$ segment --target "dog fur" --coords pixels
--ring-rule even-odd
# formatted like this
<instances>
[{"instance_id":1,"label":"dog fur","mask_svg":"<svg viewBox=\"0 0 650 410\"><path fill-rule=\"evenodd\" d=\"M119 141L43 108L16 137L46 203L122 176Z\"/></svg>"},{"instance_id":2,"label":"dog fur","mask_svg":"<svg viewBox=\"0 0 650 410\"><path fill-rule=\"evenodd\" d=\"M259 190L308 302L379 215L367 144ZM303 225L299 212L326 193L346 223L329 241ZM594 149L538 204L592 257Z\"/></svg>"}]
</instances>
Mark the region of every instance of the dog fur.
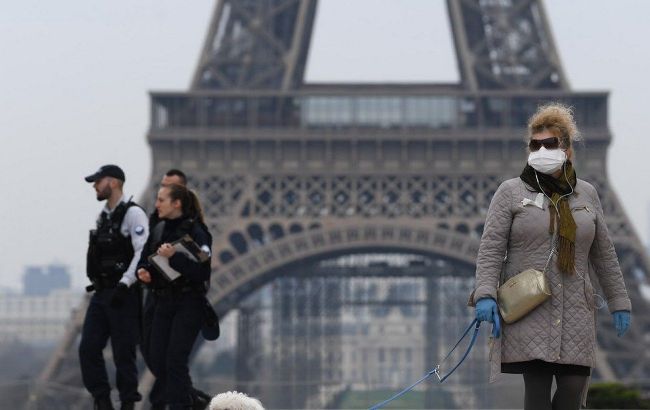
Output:
<instances>
[{"instance_id":1,"label":"dog fur","mask_svg":"<svg viewBox=\"0 0 650 410\"><path fill-rule=\"evenodd\" d=\"M210 401L209 410L265 410L260 401L254 398L252 398L243 393L235 391L230 391L218 394Z\"/></svg>"}]
</instances>

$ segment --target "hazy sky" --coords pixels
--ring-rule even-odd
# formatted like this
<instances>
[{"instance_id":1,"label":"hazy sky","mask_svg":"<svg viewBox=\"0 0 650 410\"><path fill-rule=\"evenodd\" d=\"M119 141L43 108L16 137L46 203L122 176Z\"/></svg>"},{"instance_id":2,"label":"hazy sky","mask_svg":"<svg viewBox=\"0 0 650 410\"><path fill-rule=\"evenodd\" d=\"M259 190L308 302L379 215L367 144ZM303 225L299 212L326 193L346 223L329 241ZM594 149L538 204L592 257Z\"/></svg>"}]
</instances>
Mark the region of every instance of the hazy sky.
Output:
<instances>
[{"instance_id":1,"label":"hazy sky","mask_svg":"<svg viewBox=\"0 0 650 410\"><path fill-rule=\"evenodd\" d=\"M148 90L187 90L214 5L212 0L65 1L59 2L0 0L2 11L0 18L0 192L4 197L0 205L0 287L20 288L24 265L57 262L71 266L76 287L85 283L84 264L87 235L100 209L90 185L81 179L105 163L117 163L127 172L126 192L139 197L150 177L151 155L145 139L149 117ZM610 123L614 136L606 170L642 240L647 241L650 162L646 132L650 130L647 99L650 94L650 27L647 23L650 1L641 0L548 0L545 4L566 73L574 90L611 90ZM444 0L321 0L306 78L312 81L454 81L458 79Z\"/></svg>"}]
</instances>

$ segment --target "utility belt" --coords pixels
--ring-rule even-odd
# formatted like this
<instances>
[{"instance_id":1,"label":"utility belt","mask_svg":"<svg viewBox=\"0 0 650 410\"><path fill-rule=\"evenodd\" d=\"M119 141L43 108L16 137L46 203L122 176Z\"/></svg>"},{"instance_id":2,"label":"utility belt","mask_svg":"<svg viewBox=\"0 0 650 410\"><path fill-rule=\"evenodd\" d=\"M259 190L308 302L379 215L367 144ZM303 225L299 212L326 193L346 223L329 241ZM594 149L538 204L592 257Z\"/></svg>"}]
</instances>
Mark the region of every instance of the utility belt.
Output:
<instances>
[{"instance_id":1,"label":"utility belt","mask_svg":"<svg viewBox=\"0 0 650 410\"><path fill-rule=\"evenodd\" d=\"M86 287L86 292L99 291L105 289L110 289L115 288L121 278L121 274L119 277L116 275L104 274L98 276L91 279L92 284Z\"/></svg>"},{"instance_id":2,"label":"utility belt","mask_svg":"<svg viewBox=\"0 0 650 410\"><path fill-rule=\"evenodd\" d=\"M160 288L154 288L150 291L157 297L162 297L177 296L182 294L193 293L199 296L203 296L205 292L200 287L187 285L185 286L180 286Z\"/></svg>"}]
</instances>

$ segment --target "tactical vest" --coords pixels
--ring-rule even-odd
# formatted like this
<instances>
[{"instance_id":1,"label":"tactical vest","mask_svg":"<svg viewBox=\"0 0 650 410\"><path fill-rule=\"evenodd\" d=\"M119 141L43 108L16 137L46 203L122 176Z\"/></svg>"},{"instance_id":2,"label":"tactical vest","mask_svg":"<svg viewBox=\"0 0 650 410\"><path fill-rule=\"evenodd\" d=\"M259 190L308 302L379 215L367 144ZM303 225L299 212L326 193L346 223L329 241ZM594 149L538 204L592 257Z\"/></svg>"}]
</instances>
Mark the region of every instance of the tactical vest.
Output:
<instances>
[{"instance_id":1,"label":"tactical vest","mask_svg":"<svg viewBox=\"0 0 650 410\"><path fill-rule=\"evenodd\" d=\"M103 211L97 223L97 228L90 231L87 258L87 275L97 289L114 287L119 281L133 259L134 252L130 236L123 236L121 232L121 226L127 211L130 207L139 205L129 201L128 203L121 202L110 215Z\"/></svg>"}]
</instances>

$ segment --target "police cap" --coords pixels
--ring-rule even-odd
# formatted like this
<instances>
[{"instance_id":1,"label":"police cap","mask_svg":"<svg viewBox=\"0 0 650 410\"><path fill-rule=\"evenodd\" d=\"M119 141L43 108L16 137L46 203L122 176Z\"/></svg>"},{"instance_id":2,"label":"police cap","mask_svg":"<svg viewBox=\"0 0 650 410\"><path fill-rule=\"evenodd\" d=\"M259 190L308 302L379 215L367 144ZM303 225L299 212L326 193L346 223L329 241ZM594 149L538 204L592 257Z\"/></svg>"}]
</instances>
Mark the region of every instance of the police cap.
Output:
<instances>
[{"instance_id":1,"label":"police cap","mask_svg":"<svg viewBox=\"0 0 650 410\"><path fill-rule=\"evenodd\" d=\"M110 164L108 165L104 165L97 171L93 174L85 177L85 182L94 182L102 178L107 176L115 178L125 182L125 175L123 171L119 166Z\"/></svg>"}]
</instances>

